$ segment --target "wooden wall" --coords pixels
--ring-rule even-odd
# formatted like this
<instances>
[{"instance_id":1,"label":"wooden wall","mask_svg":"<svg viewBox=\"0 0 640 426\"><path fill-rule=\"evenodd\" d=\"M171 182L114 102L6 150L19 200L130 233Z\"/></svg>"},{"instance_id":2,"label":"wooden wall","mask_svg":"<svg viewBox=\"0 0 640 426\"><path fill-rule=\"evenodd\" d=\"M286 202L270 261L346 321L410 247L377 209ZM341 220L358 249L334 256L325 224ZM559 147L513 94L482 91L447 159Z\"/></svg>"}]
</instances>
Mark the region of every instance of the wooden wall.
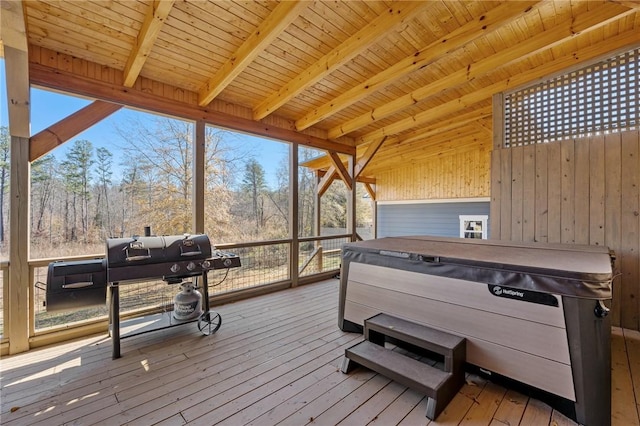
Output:
<instances>
[{"instance_id":1,"label":"wooden wall","mask_svg":"<svg viewBox=\"0 0 640 426\"><path fill-rule=\"evenodd\" d=\"M490 150L481 147L476 150L457 152L440 156L434 156L418 164L408 164L404 167L383 171L376 173L376 189L377 201L389 201L487 197L490 193L490 175L489 171L490 163Z\"/></svg>"},{"instance_id":2,"label":"wooden wall","mask_svg":"<svg viewBox=\"0 0 640 426\"><path fill-rule=\"evenodd\" d=\"M576 244L606 245L617 253L616 272L620 274L613 282L614 295L612 305L613 324L632 329L639 329L640 260L639 255L640 245L640 130L602 136L504 149L494 149L491 160L491 238L518 241L534 241Z\"/></svg>"}]
</instances>

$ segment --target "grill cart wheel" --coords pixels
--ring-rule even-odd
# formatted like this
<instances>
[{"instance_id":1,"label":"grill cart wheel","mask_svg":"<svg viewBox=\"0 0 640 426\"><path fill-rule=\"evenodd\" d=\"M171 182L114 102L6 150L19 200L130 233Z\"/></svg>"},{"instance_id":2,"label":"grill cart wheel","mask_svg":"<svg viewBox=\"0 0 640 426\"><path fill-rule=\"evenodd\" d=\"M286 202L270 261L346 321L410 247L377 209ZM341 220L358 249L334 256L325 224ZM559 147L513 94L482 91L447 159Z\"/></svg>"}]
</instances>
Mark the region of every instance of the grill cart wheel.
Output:
<instances>
[{"instance_id":1,"label":"grill cart wheel","mask_svg":"<svg viewBox=\"0 0 640 426\"><path fill-rule=\"evenodd\" d=\"M215 333L220 327L222 322L220 314L213 311L207 311L199 317L197 326L200 331L205 335L210 335Z\"/></svg>"}]
</instances>

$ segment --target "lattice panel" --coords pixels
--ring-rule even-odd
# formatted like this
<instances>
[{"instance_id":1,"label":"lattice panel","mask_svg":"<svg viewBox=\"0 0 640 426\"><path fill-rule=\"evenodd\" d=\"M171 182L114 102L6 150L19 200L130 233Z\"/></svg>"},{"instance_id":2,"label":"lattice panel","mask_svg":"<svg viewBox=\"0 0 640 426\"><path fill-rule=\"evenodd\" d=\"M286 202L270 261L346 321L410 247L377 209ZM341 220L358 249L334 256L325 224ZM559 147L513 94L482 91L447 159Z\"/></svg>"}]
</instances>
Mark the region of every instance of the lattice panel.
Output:
<instances>
[{"instance_id":1,"label":"lattice panel","mask_svg":"<svg viewBox=\"0 0 640 426\"><path fill-rule=\"evenodd\" d=\"M505 132L504 147L509 147L543 143L637 129L640 125L640 47L608 60L562 75L541 83L506 95L504 104Z\"/></svg>"}]
</instances>

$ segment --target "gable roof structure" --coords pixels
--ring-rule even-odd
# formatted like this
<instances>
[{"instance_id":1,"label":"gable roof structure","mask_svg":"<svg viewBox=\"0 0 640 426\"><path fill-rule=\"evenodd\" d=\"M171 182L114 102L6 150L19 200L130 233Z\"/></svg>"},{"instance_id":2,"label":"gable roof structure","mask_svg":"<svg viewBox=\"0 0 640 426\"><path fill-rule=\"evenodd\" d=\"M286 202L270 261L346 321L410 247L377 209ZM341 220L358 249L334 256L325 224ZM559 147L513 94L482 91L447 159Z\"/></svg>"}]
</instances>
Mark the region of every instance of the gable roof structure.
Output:
<instances>
[{"instance_id":1,"label":"gable roof structure","mask_svg":"<svg viewBox=\"0 0 640 426\"><path fill-rule=\"evenodd\" d=\"M193 119L202 119L219 126L300 143L342 154L356 154L367 175L451 150L476 150L480 146L492 147L491 96L640 43L640 15L635 1L429 1L407 2L367 1L308 1L296 2L128 0L62 2L34 0L22 3L29 54L29 76L32 85L74 93L107 102L132 106ZM46 153L53 146L37 139L31 143L33 152ZM331 167L329 155L317 168Z\"/></svg>"}]
</instances>

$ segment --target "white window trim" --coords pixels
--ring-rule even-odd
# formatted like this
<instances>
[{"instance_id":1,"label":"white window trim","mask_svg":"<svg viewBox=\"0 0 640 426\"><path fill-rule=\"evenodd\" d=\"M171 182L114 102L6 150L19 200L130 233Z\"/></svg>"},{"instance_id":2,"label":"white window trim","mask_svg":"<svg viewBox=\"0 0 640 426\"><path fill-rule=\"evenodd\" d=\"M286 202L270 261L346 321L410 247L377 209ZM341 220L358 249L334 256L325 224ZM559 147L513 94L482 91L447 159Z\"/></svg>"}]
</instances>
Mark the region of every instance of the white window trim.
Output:
<instances>
[{"instance_id":1,"label":"white window trim","mask_svg":"<svg viewBox=\"0 0 640 426\"><path fill-rule=\"evenodd\" d=\"M488 237L487 231L488 221L488 215L459 215L460 225L460 238L465 238L465 232L467 232L464 227L465 221L482 221L482 239L487 239Z\"/></svg>"}]
</instances>

